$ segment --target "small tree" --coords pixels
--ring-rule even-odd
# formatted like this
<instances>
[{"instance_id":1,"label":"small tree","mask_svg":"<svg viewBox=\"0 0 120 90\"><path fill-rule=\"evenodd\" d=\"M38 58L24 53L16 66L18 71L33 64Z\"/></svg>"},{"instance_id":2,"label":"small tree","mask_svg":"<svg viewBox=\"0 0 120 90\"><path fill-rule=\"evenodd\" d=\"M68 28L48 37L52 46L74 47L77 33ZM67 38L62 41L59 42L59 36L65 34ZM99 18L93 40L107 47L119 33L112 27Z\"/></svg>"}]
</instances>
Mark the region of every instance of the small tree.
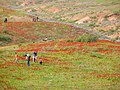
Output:
<instances>
[{"instance_id":1,"label":"small tree","mask_svg":"<svg viewBox=\"0 0 120 90\"><path fill-rule=\"evenodd\" d=\"M98 37L93 35L83 35L81 36L77 39L74 41L81 42L94 42L98 40Z\"/></svg>"}]
</instances>

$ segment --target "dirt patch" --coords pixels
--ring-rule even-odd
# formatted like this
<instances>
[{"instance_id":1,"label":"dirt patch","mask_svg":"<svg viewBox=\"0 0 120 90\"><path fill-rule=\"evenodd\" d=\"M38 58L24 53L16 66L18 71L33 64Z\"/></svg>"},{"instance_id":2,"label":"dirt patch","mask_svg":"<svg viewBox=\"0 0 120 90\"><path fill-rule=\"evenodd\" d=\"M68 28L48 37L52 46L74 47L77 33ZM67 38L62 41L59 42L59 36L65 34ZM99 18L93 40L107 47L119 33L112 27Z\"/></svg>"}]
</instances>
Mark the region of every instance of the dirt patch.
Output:
<instances>
[{"instance_id":1,"label":"dirt patch","mask_svg":"<svg viewBox=\"0 0 120 90\"><path fill-rule=\"evenodd\" d=\"M34 70L40 70L40 67L36 67L34 68L32 69ZM34 75L33 73L32 75Z\"/></svg>"},{"instance_id":2,"label":"dirt patch","mask_svg":"<svg viewBox=\"0 0 120 90\"><path fill-rule=\"evenodd\" d=\"M101 28L102 30L107 31L114 29L113 30L116 28L114 25L110 25L112 26L105 26Z\"/></svg>"},{"instance_id":3,"label":"dirt patch","mask_svg":"<svg viewBox=\"0 0 120 90\"><path fill-rule=\"evenodd\" d=\"M32 18L27 16L10 16L8 19L10 23L12 21L17 22L32 22Z\"/></svg>"},{"instance_id":4,"label":"dirt patch","mask_svg":"<svg viewBox=\"0 0 120 90\"><path fill-rule=\"evenodd\" d=\"M78 24L84 23L88 22L92 20L88 15L87 17L85 17L76 22Z\"/></svg>"},{"instance_id":5,"label":"dirt patch","mask_svg":"<svg viewBox=\"0 0 120 90\"><path fill-rule=\"evenodd\" d=\"M47 10L53 13L57 13L61 11L61 9L54 7L50 8Z\"/></svg>"}]
</instances>

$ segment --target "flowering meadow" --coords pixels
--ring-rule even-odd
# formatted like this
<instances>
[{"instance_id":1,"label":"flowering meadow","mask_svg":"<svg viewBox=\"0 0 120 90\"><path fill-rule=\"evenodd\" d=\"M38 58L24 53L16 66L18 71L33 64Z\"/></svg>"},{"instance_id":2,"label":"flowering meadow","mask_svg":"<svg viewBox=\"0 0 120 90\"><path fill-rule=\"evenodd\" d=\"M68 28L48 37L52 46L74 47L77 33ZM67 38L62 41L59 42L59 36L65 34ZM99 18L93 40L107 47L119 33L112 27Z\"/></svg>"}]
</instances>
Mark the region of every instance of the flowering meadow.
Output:
<instances>
[{"instance_id":1,"label":"flowering meadow","mask_svg":"<svg viewBox=\"0 0 120 90\"><path fill-rule=\"evenodd\" d=\"M4 36L11 39L11 42L4 41L4 39L1 43L0 41L0 46L3 46L9 44L16 44L32 42L40 42L46 37L48 37L49 40L54 40L64 38L72 38L72 39L77 37L82 34L86 33L86 31L82 29L74 27L75 26L62 24L55 22L57 23L51 22L34 22L36 23L32 22L9 22L7 23L0 23L0 36Z\"/></svg>"},{"instance_id":2,"label":"flowering meadow","mask_svg":"<svg viewBox=\"0 0 120 90\"><path fill-rule=\"evenodd\" d=\"M99 40L96 42L85 43L81 42L68 42L64 39L59 39L61 40L54 41L50 41L39 43L38 42L34 43L24 43L20 45L14 45L3 47L0 48L0 89L3 90L110 90L119 90L120 88L120 43L111 42L106 40ZM28 67L26 63L25 56L28 52L31 56L30 66ZM34 51L38 52L38 56L36 62L32 62L32 54ZM19 56L19 64L15 63L15 52L17 52ZM40 58L41 59L43 60L43 64L41 66L39 63Z\"/></svg>"}]
</instances>

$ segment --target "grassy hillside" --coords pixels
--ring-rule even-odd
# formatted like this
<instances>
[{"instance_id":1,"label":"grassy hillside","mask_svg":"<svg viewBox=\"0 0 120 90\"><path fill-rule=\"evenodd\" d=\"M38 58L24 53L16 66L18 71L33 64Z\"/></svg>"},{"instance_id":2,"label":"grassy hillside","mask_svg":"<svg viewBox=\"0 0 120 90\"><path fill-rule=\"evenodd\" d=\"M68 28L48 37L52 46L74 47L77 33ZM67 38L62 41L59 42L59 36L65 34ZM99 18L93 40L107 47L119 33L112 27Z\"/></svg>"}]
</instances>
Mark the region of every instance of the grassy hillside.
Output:
<instances>
[{"instance_id":1,"label":"grassy hillside","mask_svg":"<svg viewBox=\"0 0 120 90\"><path fill-rule=\"evenodd\" d=\"M32 12L33 12L42 18L54 19L61 20L69 22L75 22L75 21L80 19L86 16L91 16L91 15L99 13L105 11L103 10L107 10L111 12L114 12L114 10L118 9L120 6L119 0L92 0L91 1L87 0L57 0L49 1L49 0L45 2L43 2L44 0L39 1L41 2L37 2L39 0L36 0L37 4L36 2L36 5L31 5L26 8L26 7L22 10L28 11L26 10L32 9L31 13Z\"/></svg>"},{"instance_id":2,"label":"grassy hillside","mask_svg":"<svg viewBox=\"0 0 120 90\"><path fill-rule=\"evenodd\" d=\"M23 6L23 8L16 9L18 14L18 12L20 12L29 14L33 16L37 16L41 19L45 20L47 19L48 21L51 20L59 21L64 22L75 24L81 27L82 28L88 29L93 31L94 32L100 32L102 36L103 35L107 37L102 39L109 39L114 41L119 40L120 40L120 8L120 4L119 0L90 0L92 1L86 0L35 0L36 2L36 4L31 4L31 0L28 1L30 1L29 5ZM26 17L22 17L14 15L9 16L9 20L12 22L22 22L26 21L29 22L33 19ZM20 3L15 5L11 4L12 3L16 4L14 0L13 1L11 0L11 3L7 3L10 5L17 7L21 6L22 5L24 0L20 2L18 1ZM4 0L3 2L5 2Z\"/></svg>"},{"instance_id":3,"label":"grassy hillside","mask_svg":"<svg viewBox=\"0 0 120 90\"><path fill-rule=\"evenodd\" d=\"M29 90L27 89L34 90L85 90L109 90L107 89L114 90L119 90L120 88L120 69L119 71L120 63L120 43L116 43L105 41L99 41L95 43L91 43L71 42L66 42L65 40L61 40L56 42L56 41L41 43L37 43L25 44L10 46L0 48L0 89L2 90L6 89L19 90ZM29 52L32 56L33 51L38 51L38 56L37 60L34 64L31 57L30 67L26 66L26 61L24 55ZM19 58L19 64L15 63L15 57L14 59L15 53L16 52L18 52ZM40 57L43 61L43 65L38 64Z\"/></svg>"},{"instance_id":4,"label":"grassy hillside","mask_svg":"<svg viewBox=\"0 0 120 90\"><path fill-rule=\"evenodd\" d=\"M94 31L98 31L105 35L111 39L115 39L114 40L119 38L120 40L120 23L120 4L119 0L84 0L50 0L52 1L46 0L36 0L36 4L34 5L29 4L31 5L25 7L21 9L18 9L18 11L23 11L28 13L29 14L37 16L42 19L55 20L63 22L66 22L75 24L83 28L86 28Z\"/></svg>"},{"instance_id":5,"label":"grassy hillside","mask_svg":"<svg viewBox=\"0 0 120 90\"><path fill-rule=\"evenodd\" d=\"M25 14L22 12L20 12L3 7L0 7L0 46L2 46L12 44L16 44L28 42L37 42L35 41L39 42L46 37L48 37L49 40L52 40L64 38L73 38L73 36L75 36L74 38L79 36L79 34L81 34L85 33L85 30L78 28L74 27L74 26L57 23L51 22L32 22L32 20L31 16L29 16ZM9 18L8 19L8 23L5 23L3 22L5 17Z\"/></svg>"},{"instance_id":6,"label":"grassy hillside","mask_svg":"<svg viewBox=\"0 0 120 90\"><path fill-rule=\"evenodd\" d=\"M0 22L0 90L119 90L120 88L120 43L116 42L112 42L107 40L97 40L98 34L104 37L112 37L113 41L117 39L120 40L120 19L120 14L119 8L120 4L119 0L74 0L37 0L35 5L30 4L20 9L13 10L1 6L10 5L14 5L14 3L16 7L22 4L22 0L18 0L19 4L16 3L17 0L1 0L0 5ZM32 22L32 16L30 15L35 15L44 20L37 22ZM32 54L34 51L38 52L38 56L36 62L32 62ZM25 57L28 52L31 56L30 63L30 67L28 67ZM15 63L15 52L18 52L18 57L19 63ZM64 22L64 24L60 22L46 22L50 20L55 20ZM5 23L3 21L6 16L9 22ZM40 65L39 63L40 59L42 59L44 64ZM42 41L47 37L49 39L46 41ZM25 14L27 12L30 16ZM88 42L90 41L97 41L95 42ZM83 41L85 42L78 42ZM93 35L87 35L92 34Z\"/></svg>"},{"instance_id":7,"label":"grassy hillside","mask_svg":"<svg viewBox=\"0 0 120 90\"><path fill-rule=\"evenodd\" d=\"M0 22L1 24L4 20L4 18L8 18L8 20L9 22L14 20L15 22L15 19L22 18L20 17L25 17L26 19L31 17L30 16L25 14L24 12L16 11L2 6L0 6Z\"/></svg>"},{"instance_id":8,"label":"grassy hillside","mask_svg":"<svg viewBox=\"0 0 120 90\"><path fill-rule=\"evenodd\" d=\"M8 38L12 39L8 42L4 39L2 40L1 38L1 45L6 45L8 43L14 44L18 43L33 42L38 42L42 41L45 37L48 37L49 40L64 39L62 38L66 39L64 38L70 39L68 38L73 39L77 37L78 37L83 34L87 32L86 31L82 29L78 28L68 25L60 24L60 23L44 22L10 22L6 23L1 23L0 25L1 29L0 32L0 36L7 36L3 38Z\"/></svg>"}]
</instances>

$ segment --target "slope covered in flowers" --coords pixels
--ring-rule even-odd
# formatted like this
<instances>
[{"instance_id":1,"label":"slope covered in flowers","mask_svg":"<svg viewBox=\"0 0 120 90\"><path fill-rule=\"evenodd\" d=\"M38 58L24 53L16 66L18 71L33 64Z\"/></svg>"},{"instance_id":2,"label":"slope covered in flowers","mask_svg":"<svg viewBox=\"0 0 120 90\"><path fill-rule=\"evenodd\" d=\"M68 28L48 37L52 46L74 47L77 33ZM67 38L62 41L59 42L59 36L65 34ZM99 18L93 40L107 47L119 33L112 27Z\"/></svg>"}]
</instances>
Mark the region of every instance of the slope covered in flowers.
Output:
<instances>
[{"instance_id":1,"label":"slope covered in flowers","mask_svg":"<svg viewBox=\"0 0 120 90\"><path fill-rule=\"evenodd\" d=\"M10 44L22 43L29 42L38 42L42 41L45 37L48 37L49 40L53 40L63 38L73 38L77 37L82 34L86 33L86 31L82 29L74 27L70 25L60 24L61 23L47 22L9 22L7 23L0 23L0 35L3 35L10 38L11 40Z\"/></svg>"},{"instance_id":2,"label":"slope covered in flowers","mask_svg":"<svg viewBox=\"0 0 120 90\"><path fill-rule=\"evenodd\" d=\"M120 43L116 43L108 41L99 40L99 41L93 43L71 42L66 42L66 40L62 39L63 40L55 41L51 41L40 43L33 43L17 45L9 46L4 47L0 48L0 88L3 89L29 89L42 90L46 89L53 90L63 90L61 89L73 90L98 89L103 90L110 89L115 90L119 90L120 80L120 69L119 71L120 65ZM24 55L28 53L32 56L32 53L37 50L38 54L37 60L34 64L31 57L30 67L29 68L26 64L25 56ZM15 52L17 52L19 56L19 64L15 63L14 59L15 57ZM43 65L39 65L39 61L41 58L43 61Z\"/></svg>"}]
</instances>

